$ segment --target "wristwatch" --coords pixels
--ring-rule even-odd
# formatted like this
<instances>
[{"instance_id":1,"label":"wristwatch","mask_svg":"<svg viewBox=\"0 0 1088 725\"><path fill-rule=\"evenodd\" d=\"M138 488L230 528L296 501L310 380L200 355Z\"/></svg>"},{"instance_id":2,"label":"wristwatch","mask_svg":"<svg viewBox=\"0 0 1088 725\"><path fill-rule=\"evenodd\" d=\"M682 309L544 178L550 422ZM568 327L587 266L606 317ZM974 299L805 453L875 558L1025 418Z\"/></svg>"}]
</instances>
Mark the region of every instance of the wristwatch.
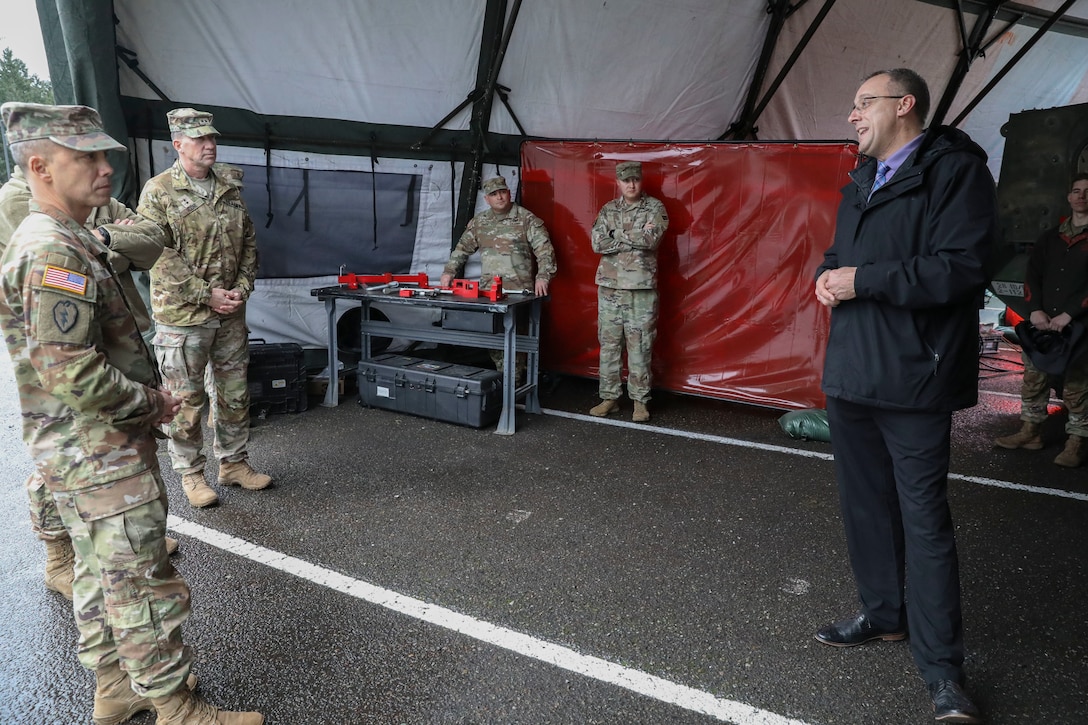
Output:
<instances>
[{"instance_id":1,"label":"wristwatch","mask_svg":"<svg viewBox=\"0 0 1088 725\"><path fill-rule=\"evenodd\" d=\"M103 237L103 241L106 246L110 248L111 242L111 236L108 230L104 226L97 227L98 233Z\"/></svg>"}]
</instances>

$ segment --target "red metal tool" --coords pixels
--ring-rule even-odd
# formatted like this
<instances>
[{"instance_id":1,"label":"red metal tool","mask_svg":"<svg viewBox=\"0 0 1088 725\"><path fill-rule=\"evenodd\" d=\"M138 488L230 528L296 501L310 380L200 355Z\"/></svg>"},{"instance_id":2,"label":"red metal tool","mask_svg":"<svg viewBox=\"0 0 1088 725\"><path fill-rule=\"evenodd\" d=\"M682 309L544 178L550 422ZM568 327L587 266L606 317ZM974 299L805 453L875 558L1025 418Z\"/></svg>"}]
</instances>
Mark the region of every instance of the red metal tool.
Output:
<instances>
[{"instance_id":1,"label":"red metal tool","mask_svg":"<svg viewBox=\"0 0 1088 725\"><path fill-rule=\"evenodd\" d=\"M495 302L504 297L502 286L502 278L499 276L494 276L490 289L480 294L487 297L490 301Z\"/></svg>"},{"instance_id":2,"label":"red metal tool","mask_svg":"<svg viewBox=\"0 0 1088 725\"><path fill-rule=\"evenodd\" d=\"M444 291L438 288L424 287L411 287L409 288L403 288L399 289L398 294L401 297L436 297Z\"/></svg>"},{"instance_id":3,"label":"red metal tool","mask_svg":"<svg viewBox=\"0 0 1088 725\"><path fill-rule=\"evenodd\" d=\"M389 273L369 275L346 273L341 269L338 279L339 284L344 285L353 290L358 289L362 285L368 285L389 284L393 282L400 284L413 284L423 287L427 287L429 281L427 273L420 273L404 275L396 275Z\"/></svg>"},{"instance_id":4,"label":"red metal tool","mask_svg":"<svg viewBox=\"0 0 1088 725\"><path fill-rule=\"evenodd\" d=\"M479 282L474 280L458 279L453 279L450 290L454 296L470 298L475 298L479 297Z\"/></svg>"},{"instance_id":5,"label":"red metal tool","mask_svg":"<svg viewBox=\"0 0 1088 725\"><path fill-rule=\"evenodd\" d=\"M484 297L494 302L504 297L502 289L502 278L496 275L492 280L492 284L489 290L481 290L479 281L463 279L457 279L453 280L452 285L449 289L453 295L468 298L477 298Z\"/></svg>"}]
</instances>

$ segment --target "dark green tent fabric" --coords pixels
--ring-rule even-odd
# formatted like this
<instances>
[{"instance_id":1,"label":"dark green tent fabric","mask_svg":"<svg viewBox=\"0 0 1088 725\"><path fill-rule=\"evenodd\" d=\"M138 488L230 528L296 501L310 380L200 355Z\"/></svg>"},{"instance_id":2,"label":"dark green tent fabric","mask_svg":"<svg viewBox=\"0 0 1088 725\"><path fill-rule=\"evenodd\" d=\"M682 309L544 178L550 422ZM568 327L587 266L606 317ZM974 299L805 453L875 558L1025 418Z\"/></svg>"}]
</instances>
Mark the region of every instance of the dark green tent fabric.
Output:
<instances>
[{"instance_id":1,"label":"dark green tent fabric","mask_svg":"<svg viewBox=\"0 0 1088 725\"><path fill-rule=\"evenodd\" d=\"M78 104L93 107L101 114L107 132L125 144L129 136L120 103L118 78L114 49L113 9L111 0L36 0L38 13L49 63L49 71L57 104ZM113 181L113 195L120 199L128 199L137 191L135 178L130 169L129 153L119 151L110 153L110 160L115 170Z\"/></svg>"}]
</instances>

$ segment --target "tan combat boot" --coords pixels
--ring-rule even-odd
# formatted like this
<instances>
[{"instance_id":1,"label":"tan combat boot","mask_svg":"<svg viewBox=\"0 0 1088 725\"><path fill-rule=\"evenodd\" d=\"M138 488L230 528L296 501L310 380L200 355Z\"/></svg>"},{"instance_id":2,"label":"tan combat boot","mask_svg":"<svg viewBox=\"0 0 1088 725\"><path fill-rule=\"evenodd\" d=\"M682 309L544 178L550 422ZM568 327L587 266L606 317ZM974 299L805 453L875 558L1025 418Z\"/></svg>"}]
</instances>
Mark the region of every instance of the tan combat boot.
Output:
<instances>
[{"instance_id":1,"label":"tan combat boot","mask_svg":"<svg viewBox=\"0 0 1088 725\"><path fill-rule=\"evenodd\" d=\"M1080 467L1084 462L1087 452L1084 445L1085 438L1077 435L1070 435L1067 440L1064 450L1053 460L1055 464L1063 467L1072 468Z\"/></svg>"},{"instance_id":2,"label":"tan combat boot","mask_svg":"<svg viewBox=\"0 0 1088 725\"><path fill-rule=\"evenodd\" d=\"M95 671L96 687L92 717L95 725L118 725L129 720L136 714L153 710L154 706L152 701L136 693L132 688L130 679L117 661L99 668ZM196 675L189 674L186 684L189 690L194 690L198 682Z\"/></svg>"},{"instance_id":3,"label":"tan combat boot","mask_svg":"<svg viewBox=\"0 0 1088 725\"><path fill-rule=\"evenodd\" d=\"M138 713L153 710L153 704L150 700L139 695L132 689L129 677L121 668L118 661L95 669L96 687L92 717L95 725L117 725L128 720Z\"/></svg>"},{"instance_id":4,"label":"tan combat boot","mask_svg":"<svg viewBox=\"0 0 1088 725\"><path fill-rule=\"evenodd\" d=\"M645 403L637 401L634 401L634 411L632 417L632 421L637 422L646 422L650 420L650 415Z\"/></svg>"},{"instance_id":5,"label":"tan combat boot","mask_svg":"<svg viewBox=\"0 0 1088 725\"><path fill-rule=\"evenodd\" d=\"M183 474L182 479L183 489L191 505L198 508L210 506L217 503L219 499L215 491L207 484L202 471Z\"/></svg>"},{"instance_id":6,"label":"tan combat boot","mask_svg":"<svg viewBox=\"0 0 1088 725\"><path fill-rule=\"evenodd\" d=\"M166 551L168 555L172 555L178 550L179 544L178 540L172 538L168 536L165 537L165 545Z\"/></svg>"},{"instance_id":7,"label":"tan combat boot","mask_svg":"<svg viewBox=\"0 0 1088 725\"><path fill-rule=\"evenodd\" d=\"M55 541L46 541L47 555L45 570L45 584L46 588L59 593L71 602L73 598L73 587L75 554L70 538L66 538Z\"/></svg>"},{"instance_id":8,"label":"tan combat boot","mask_svg":"<svg viewBox=\"0 0 1088 725\"><path fill-rule=\"evenodd\" d=\"M599 404L590 409L590 415L597 417L603 417L619 410L619 405L617 401L613 399L608 400L604 400Z\"/></svg>"},{"instance_id":9,"label":"tan combat boot","mask_svg":"<svg viewBox=\"0 0 1088 725\"><path fill-rule=\"evenodd\" d=\"M248 490L260 490L269 486L273 479L268 475L256 472L246 460L236 462L221 462L218 477L219 485L237 485Z\"/></svg>"},{"instance_id":10,"label":"tan combat boot","mask_svg":"<svg viewBox=\"0 0 1088 725\"><path fill-rule=\"evenodd\" d=\"M157 712L156 725L263 725L264 717L258 712L240 712L222 711L185 688L181 688L169 696L153 699L152 702Z\"/></svg>"},{"instance_id":11,"label":"tan combat boot","mask_svg":"<svg viewBox=\"0 0 1088 725\"><path fill-rule=\"evenodd\" d=\"M1011 450L1015 449L1038 450L1043 449L1043 444L1040 433L1041 423L1035 423L1024 421L1021 428L1017 433L995 439L995 444L1000 447Z\"/></svg>"}]
</instances>

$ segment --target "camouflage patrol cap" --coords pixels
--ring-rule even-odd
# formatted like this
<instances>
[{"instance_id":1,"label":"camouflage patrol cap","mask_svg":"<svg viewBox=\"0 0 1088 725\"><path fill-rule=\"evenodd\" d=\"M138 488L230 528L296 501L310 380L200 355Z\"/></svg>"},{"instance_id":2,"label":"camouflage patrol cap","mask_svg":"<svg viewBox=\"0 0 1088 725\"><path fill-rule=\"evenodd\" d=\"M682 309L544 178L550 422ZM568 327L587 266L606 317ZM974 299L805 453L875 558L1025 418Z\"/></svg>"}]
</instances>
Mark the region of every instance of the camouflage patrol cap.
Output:
<instances>
[{"instance_id":1,"label":"camouflage patrol cap","mask_svg":"<svg viewBox=\"0 0 1088 725\"><path fill-rule=\"evenodd\" d=\"M616 176L618 180L625 180L629 178L636 177L642 178L642 170L641 163L636 161L627 161L616 164Z\"/></svg>"},{"instance_id":2,"label":"camouflage patrol cap","mask_svg":"<svg viewBox=\"0 0 1088 725\"><path fill-rule=\"evenodd\" d=\"M213 125L213 117L211 113L191 108L179 108L170 111L167 115L170 133L181 132L190 137L197 138L209 135L220 135Z\"/></svg>"},{"instance_id":3,"label":"camouflage patrol cap","mask_svg":"<svg viewBox=\"0 0 1088 725\"><path fill-rule=\"evenodd\" d=\"M6 102L0 108L9 144L46 139L67 148L80 151L95 151L124 150L125 146L105 133L100 115L94 109L79 105L68 105L62 106L15 102Z\"/></svg>"},{"instance_id":4,"label":"camouflage patrol cap","mask_svg":"<svg viewBox=\"0 0 1088 725\"><path fill-rule=\"evenodd\" d=\"M508 190L508 186L504 177L500 176L486 180L483 184L482 188L485 195L490 194L496 191L504 190Z\"/></svg>"}]
</instances>

